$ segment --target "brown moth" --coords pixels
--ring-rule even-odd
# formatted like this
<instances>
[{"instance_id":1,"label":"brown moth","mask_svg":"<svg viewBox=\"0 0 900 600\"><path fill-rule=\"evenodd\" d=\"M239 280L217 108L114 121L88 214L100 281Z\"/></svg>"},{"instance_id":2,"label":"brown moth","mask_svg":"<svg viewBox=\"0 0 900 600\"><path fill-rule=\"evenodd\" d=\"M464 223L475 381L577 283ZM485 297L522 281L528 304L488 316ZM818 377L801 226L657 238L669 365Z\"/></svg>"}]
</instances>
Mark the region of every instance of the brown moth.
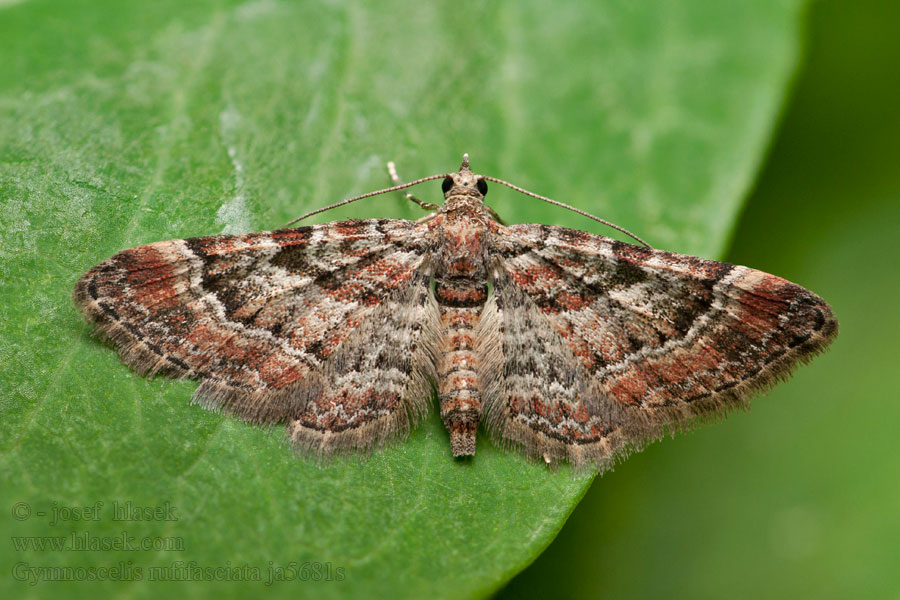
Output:
<instances>
[{"instance_id":1,"label":"brown moth","mask_svg":"<svg viewBox=\"0 0 900 600\"><path fill-rule=\"evenodd\" d=\"M745 404L750 395L786 377L796 365L823 350L837 334L837 322L829 306L816 294L783 279L751 268L658 250L576 230L542 224L504 225L483 202L489 180L574 210L495 178L474 174L465 155L459 172L437 175L349 199L340 204L442 178L445 201L440 207L409 198L435 212L420 221L392 219L351 220L244 235L219 235L161 242L123 251L86 272L75 285L74 302L135 371L200 380L193 401L256 423L286 422L289 438L300 448L322 456L341 451L368 451L404 434L429 410L432 386L436 386L453 456L474 455L478 426L483 423L495 442L549 462L565 460L579 467L609 468L615 458L667 432Z\"/></svg>"}]
</instances>

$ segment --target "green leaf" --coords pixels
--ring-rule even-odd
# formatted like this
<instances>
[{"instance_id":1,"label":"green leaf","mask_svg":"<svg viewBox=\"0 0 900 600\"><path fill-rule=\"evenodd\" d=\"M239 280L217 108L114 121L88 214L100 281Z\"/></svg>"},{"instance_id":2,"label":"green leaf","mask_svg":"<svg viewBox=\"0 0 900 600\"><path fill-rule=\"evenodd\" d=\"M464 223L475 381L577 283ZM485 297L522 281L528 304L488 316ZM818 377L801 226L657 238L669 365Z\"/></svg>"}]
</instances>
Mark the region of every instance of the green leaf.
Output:
<instances>
[{"instance_id":1,"label":"green leaf","mask_svg":"<svg viewBox=\"0 0 900 600\"><path fill-rule=\"evenodd\" d=\"M8 536L125 536L176 545L171 551L117 549L102 551L5 550L6 595L102 594L148 597L165 590L198 597L266 594L317 596L466 597L487 595L535 558L552 539L592 481L499 451L483 438L471 463L451 459L447 435L434 413L406 440L366 460L349 458L318 465L292 454L279 428L267 431L187 404L195 383L142 379L120 363L111 349L93 340L68 299L80 273L121 249L163 239L274 228L309 209L389 184L383 164L393 158L405 179L456 169L463 152L470 152L474 170L503 178L618 222L661 248L712 256L721 252L769 137L796 59L801 1L605 3L594 6L536 2L474 3L290 3L278 0L128 3L105 1L57 3L36 1L0 4L0 305L0 389L3 405L0 444L3 507L25 502L33 513L27 519L5 518ZM546 222L610 233L582 218L494 186L488 199L508 222ZM400 196L382 196L320 216L324 220L353 216L418 217ZM170 508L176 520L115 521L113 501ZM96 520L50 522L54 510L99 503ZM293 565L302 579L263 586L270 569ZM67 567L56 578L83 581L29 584L42 573L25 567ZM440 199L436 183L416 192L426 200ZM232 581L255 573L264 581ZM179 582L145 585L155 577Z\"/></svg>"}]
</instances>

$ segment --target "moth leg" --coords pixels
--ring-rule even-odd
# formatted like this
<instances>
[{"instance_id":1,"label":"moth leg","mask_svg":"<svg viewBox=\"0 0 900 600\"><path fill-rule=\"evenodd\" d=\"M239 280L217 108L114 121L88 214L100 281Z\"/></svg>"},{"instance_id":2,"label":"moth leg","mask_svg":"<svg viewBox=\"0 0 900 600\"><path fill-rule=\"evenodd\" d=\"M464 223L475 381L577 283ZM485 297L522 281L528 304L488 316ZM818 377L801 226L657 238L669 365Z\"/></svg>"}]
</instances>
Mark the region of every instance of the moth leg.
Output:
<instances>
[{"instance_id":1,"label":"moth leg","mask_svg":"<svg viewBox=\"0 0 900 600\"><path fill-rule=\"evenodd\" d=\"M441 207L436 204L422 201L410 193L405 193L404 195L406 199L416 204L424 210L433 211L437 210ZM403 182L400 179L397 172L395 164L393 161L389 161L387 164L389 174L394 185L402 185ZM417 221L418 223L433 217L433 214Z\"/></svg>"},{"instance_id":2,"label":"moth leg","mask_svg":"<svg viewBox=\"0 0 900 600\"><path fill-rule=\"evenodd\" d=\"M407 199L413 202L419 206L424 210L432 211L439 210L440 206L436 204L428 202L424 202L420 200L411 194L407 193L406 195Z\"/></svg>"},{"instance_id":3,"label":"moth leg","mask_svg":"<svg viewBox=\"0 0 900 600\"><path fill-rule=\"evenodd\" d=\"M508 225L497 212L489 206L485 204L483 207L499 224L504 225Z\"/></svg>"}]
</instances>

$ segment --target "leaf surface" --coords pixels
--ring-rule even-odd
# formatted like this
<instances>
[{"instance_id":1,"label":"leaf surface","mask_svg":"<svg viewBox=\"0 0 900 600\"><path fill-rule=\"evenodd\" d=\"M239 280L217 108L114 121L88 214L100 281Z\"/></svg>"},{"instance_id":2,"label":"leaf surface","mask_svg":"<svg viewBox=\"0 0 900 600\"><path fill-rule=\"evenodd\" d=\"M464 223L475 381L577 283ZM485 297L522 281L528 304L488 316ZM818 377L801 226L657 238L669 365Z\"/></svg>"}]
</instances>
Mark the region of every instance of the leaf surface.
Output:
<instances>
[{"instance_id":1,"label":"leaf surface","mask_svg":"<svg viewBox=\"0 0 900 600\"><path fill-rule=\"evenodd\" d=\"M11 594L150 597L169 588L188 597L240 597L265 591L272 597L467 597L488 595L535 558L551 541L592 481L497 450L482 435L474 462L454 461L436 410L407 440L369 458L331 460L325 467L299 458L284 443L281 429L261 429L187 404L196 383L141 379L120 363L112 349L92 339L68 298L75 280L87 268L122 249L164 239L271 229L312 208L390 184L383 164L394 159L405 179L457 169L463 151L470 153L474 170L505 179L620 223L659 247L713 257L721 252L765 148L796 61L801 2L608 2L587 7L534 1L493 3L290 3L276 0L127 3L104 1L58 3L36 1L0 4L0 299L5 312L0 328L0 461L3 507L27 502L32 516L4 521L10 536L132 536L137 544L176 545L171 551L118 549L86 552L5 549L2 568L9 574L16 564L96 569L126 564L133 570L103 580L29 584L28 570L7 581ZM609 234L597 224L494 185L487 199L507 221L554 223ZM398 195L374 198L317 217L417 217L422 215ZM130 502L137 506L174 508L174 520L115 521L112 503ZM50 522L53 508L97 506L98 520ZM415 191L425 201L439 201L439 181ZM264 588L271 572L286 579Z\"/></svg>"}]
</instances>

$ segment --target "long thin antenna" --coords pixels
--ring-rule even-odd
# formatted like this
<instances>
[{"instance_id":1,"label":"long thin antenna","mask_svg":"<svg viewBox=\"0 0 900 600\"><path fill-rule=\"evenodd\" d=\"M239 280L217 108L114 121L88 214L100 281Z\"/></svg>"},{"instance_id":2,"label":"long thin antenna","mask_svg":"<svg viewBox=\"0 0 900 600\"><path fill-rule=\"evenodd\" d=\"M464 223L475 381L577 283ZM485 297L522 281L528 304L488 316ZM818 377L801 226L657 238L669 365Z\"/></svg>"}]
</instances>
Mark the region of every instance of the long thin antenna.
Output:
<instances>
[{"instance_id":1,"label":"long thin antenna","mask_svg":"<svg viewBox=\"0 0 900 600\"><path fill-rule=\"evenodd\" d=\"M296 218L285 224L285 228L293 224L316 214L336 208L359 200L378 195L392 192L408 188L427 181L444 178L449 176L449 174L439 174L418 179L414 181L367 193L332 204L306 213Z\"/></svg>"},{"instance_id":2,"label":"long thin antenna","mask_svg":"<svg viewBox=\"0 0 900 600\"><path fill-rule=\"evenodd\" d=\"M633 233L622 227L593 215L575 207L566 204L534 193L512 184L503 180L488 176L482 176L484 180L501 184L523 194L569 210L596 221L609 227L625 234L649 248L653 248L648 243Z\"/></svg>"}]
</instances>

